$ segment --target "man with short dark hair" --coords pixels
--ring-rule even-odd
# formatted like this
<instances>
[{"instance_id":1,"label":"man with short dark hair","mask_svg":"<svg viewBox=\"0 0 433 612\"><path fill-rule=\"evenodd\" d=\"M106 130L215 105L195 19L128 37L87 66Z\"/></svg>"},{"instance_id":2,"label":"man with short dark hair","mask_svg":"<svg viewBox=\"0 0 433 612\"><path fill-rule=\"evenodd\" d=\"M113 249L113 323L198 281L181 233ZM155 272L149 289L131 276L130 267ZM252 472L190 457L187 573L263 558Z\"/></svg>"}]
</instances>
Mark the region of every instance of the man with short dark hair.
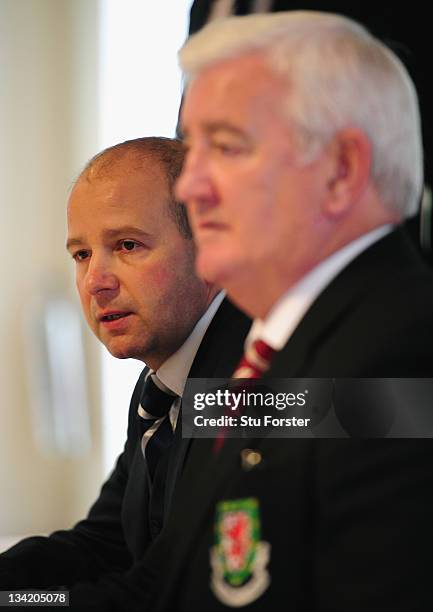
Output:
<instances>
[{"instance_id":1,"label":"man with short dark hair","mask_svg":"<svg viewBox=\"0 0 433 612\"><path fill-rule=\"evenodd\" d=\"M85 168L73 187L68 204L68 250L75 262L77 286L86 320L94 333L115 357L141 359L146 365L136 385L131 401L126 446L87 517L70 530L55 532L47 538L31 538L24 540L0 556L0 589L45 588L58 585L71 589L71 605L79 610L94 604L102 609L130 610L140 600L127 578L135 572L145 552L158 538L170 513L173 493L192 441L182 439L178 421L182 395L187 377L228 376L241 355L243 339L250 324L249 320L226 301L215 285L199 279L194 272L195 251L184 208L173 199L173 184L182 167L183 147L179 141L166 138L140 138L113 146L93 158ZM132 583L144 588L142 578Z\"/></svg>"}]
</instances>

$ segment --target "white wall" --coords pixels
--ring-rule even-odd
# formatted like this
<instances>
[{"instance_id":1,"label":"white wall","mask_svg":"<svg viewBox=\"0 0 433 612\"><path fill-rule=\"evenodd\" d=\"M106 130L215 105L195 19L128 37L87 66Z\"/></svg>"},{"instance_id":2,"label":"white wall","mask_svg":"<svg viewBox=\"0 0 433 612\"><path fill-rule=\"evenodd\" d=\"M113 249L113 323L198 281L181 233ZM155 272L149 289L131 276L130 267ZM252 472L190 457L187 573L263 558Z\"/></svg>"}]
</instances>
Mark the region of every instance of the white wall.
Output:
<instances>
[{"instance_id":1,"label":"white wall","mask_svg":"<svg viewBox=\"0 0 433 612\"><path fill-rule=\"evenodd\" d=\"M0 53L1 73L0 120L0 259L1 263L0 336L0 484L1 488L0 535L43 532L69 524L84 512L95 493L95 483L100 479L101 461L98 406L98 392L91 393L93 446L85 455L74 458L46 455L33 435L31 409L34 392L27 381L26 360L28 353L28 337L23 332L23 324L32 317L34 295L46 295L50 286L63 295L74 295L71 264L65 252L65 206L69 184L83 163L96 150L98 98L97 60L98 44L96 37L98 18L97 0L0 0ZM90 357L85 365L92 379L98 375L97 359Z\"/></svg>"}]
</instances>

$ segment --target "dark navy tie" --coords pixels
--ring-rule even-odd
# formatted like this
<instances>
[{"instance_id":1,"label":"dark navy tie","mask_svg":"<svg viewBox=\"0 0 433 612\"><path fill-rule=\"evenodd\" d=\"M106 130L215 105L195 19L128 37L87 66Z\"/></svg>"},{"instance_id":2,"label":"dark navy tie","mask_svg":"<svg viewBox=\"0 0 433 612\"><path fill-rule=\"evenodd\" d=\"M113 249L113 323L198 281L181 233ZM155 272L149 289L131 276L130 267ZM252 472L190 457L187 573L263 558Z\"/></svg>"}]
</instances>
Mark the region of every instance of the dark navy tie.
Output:
<instances>
[{"instance_id":1,"label":"dark navy tie","mask_svg":"<svg viewBox=\"0 0 433 612\"><path fill-rule=\"evenodd\" d=\"M141 397L139 413L144 422L145 430L142 439L142 450L147 463L150 479L153 480L158 463L165 450L170 446L173 438L173 430L170 420L169 411L177 396L161 389L154 381L150 374L145 381Z\"/></svg>"}]
</instances>

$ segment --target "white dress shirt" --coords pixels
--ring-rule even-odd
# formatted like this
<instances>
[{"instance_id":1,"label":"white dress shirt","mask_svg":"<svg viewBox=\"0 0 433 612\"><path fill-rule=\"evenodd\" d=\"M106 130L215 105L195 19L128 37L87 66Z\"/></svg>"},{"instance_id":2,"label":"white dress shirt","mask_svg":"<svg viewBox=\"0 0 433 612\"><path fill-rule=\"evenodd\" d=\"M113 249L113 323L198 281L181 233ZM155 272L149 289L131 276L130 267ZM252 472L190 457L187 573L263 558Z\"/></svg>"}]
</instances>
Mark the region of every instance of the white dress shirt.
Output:
<instances>
[{"instance_id":1,"label":"white dress shirt","mask_svg":"<svg viewBox=\"0 0 433 612\"><path fill-rule=\"evenodd\" d=\"M312 304L319 295L344 268L363 251L382 238L393 229L393 225L384 225L362 236L334 253L314 268L279 298L265 319L258 319L254 321L245 343L246 348L259 338L265 342L272 348L278 351L283 348Z\"/></svg>"},{"instance_id":2,"label":"white dress shirt","mask_svg":"<svg viewBox=\"0 0 433 612\"><path fill-rule=\"evenodd\" d=\"M205 334L225 296L225 294L222 290L213 300L206 311L198 321L190 334L181 347L162 364L156 372L149 371L147 376L151 376L156 385L166 392L177 396L169 412L170 419L173 429L175 429L179 413L181 400L188 375L194 359ZM145 411L141 405L139 405L138 412L142 418L154 418ZM155 427L152 426L146 433L149 438L152 436L155 430L159 426L161 419L155 422Z\"/></svg>"}]
</instances>

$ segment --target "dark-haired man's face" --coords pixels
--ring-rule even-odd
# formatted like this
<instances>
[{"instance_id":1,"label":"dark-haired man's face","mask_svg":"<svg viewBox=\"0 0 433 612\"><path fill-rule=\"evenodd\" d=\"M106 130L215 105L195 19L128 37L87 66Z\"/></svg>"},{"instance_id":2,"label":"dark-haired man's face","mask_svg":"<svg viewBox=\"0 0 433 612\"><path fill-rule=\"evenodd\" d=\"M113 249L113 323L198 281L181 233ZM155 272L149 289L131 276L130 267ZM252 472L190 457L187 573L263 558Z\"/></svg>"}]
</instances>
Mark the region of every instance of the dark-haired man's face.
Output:
<instances>
[{"instance_id":1,"label":"dark-haired man's face","mask_svg":"<svg viewBox=\"0 0 433 612\"><path fill-rule=\"evenodd\" d=\"M165 176L158 164L149 162L145 170L130 172L126 165L107 176L79 180L72 192L68 207L68 249L75 261L77 286L85 316L92 330L115 357L124 358L130 357L142 360L155 369L180 347L209 303L209 287L194 274L193 242L182 237L168 210L169 193Z\"/></svg>"}]
</instances>

